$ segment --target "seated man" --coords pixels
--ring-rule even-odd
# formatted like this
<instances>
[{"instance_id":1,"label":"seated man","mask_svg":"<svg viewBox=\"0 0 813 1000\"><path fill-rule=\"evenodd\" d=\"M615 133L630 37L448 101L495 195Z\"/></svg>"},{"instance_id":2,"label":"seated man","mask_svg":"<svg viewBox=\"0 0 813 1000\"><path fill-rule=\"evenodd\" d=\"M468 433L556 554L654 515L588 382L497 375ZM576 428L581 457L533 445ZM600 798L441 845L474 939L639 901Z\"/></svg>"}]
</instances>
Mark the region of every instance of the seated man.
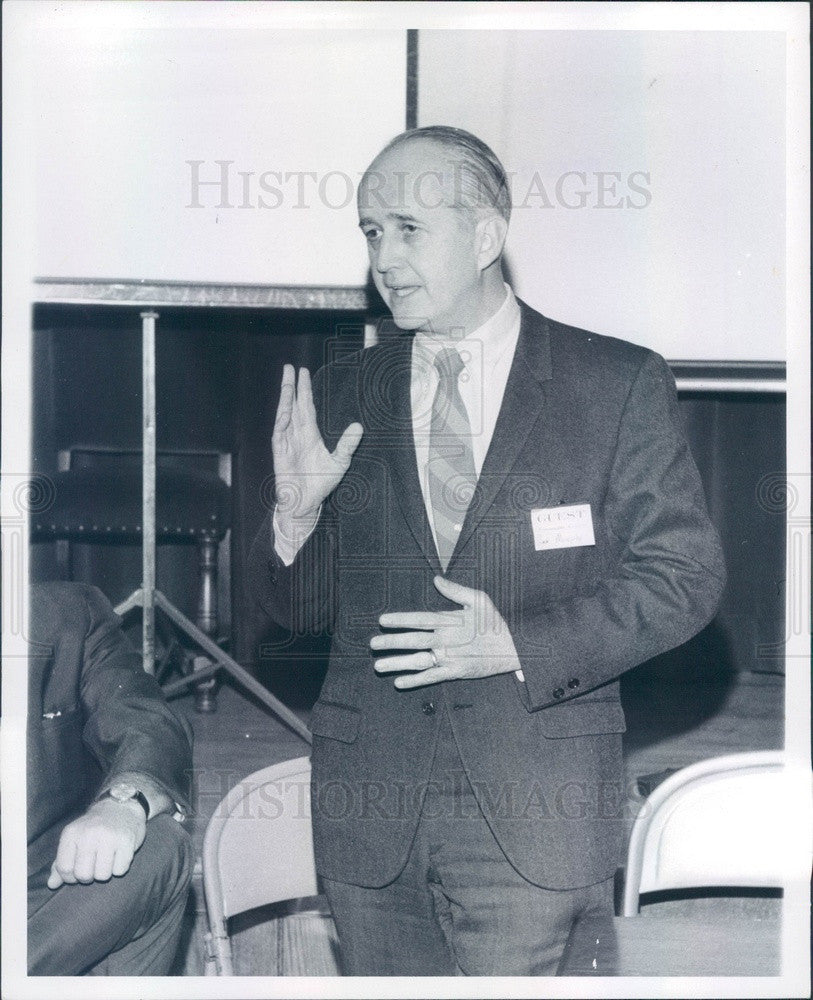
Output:
<instances>
[{"instance_id":1,"label":"seated man","mask_svg":"<svg viewBox=\"0 0 813 1000\"><path fill-rule=\"evenodd\" d=\"M191 734L187 723L168 706L155 680L143 672L140 659L121 631L120 620L97 588L59 581L30 587L30 643L27 744L28 863L28 962L30 975L167 975L177 947L193 862L191 839L177 820L183 820L191 769Z\"/></svg>"}]
</instances>

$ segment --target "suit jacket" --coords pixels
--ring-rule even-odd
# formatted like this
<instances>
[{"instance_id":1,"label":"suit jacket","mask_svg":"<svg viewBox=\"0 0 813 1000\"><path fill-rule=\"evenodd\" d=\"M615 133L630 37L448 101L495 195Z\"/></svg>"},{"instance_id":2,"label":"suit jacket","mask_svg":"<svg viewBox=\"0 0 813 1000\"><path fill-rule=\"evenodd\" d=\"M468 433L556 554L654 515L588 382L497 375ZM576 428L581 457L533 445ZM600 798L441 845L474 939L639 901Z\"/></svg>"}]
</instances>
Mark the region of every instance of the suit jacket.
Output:
<instances>
[{"instance_id":1,"label":"suit jacket","mask_svg":"<svg viewBox=\"0 0 813 1000\"><path fill-rule=\"evenodd\" d=\"M30 872L41 868L40 847L48 843L48 832L84 811L95 796L116 781L117 775L134 771L148 776L184 809L189 809L188 787L191 770L191 732L187 723L168 706L155 679L143 671L140 658L121 631L120 620L105 597L94 587L63 581L30 586L27 749L28 852Z\"/></svg>"},{"instance_id":2,"label":"suit jacket","mask_svg":"<svg viewBox=\"0 0 813 1000\"><path fill-rule=\"evenodd\" d=\"M511 631L525 677L524 684L511 673L400 692L389 677L375 675L368 643L382 612L450 608L433 586L432 576L441 572L418 483L409 398L411 337L400 336L323 368L313 383L321 431L331 447L349 422L360 421L366 431L347 475L324 507L317 529L287 569L275 554L270 513L255 541L249 563L250 583L262 607L275 621L298 631L332 629L330 665L310 722L314 733L312 797L317 868L330 879L377 887L396 877L407 856L431 766L440 708L445 700L466 771L492 830L513 866L531 882L553 889L580 887L610 876L622 857L625 801L620 738L625 726L617 679L624 671L689 639L711 619L726 577L718 536L708 518L699 477L681 430L673 378L664 360L650 350L555 323L521 303L522 317L518 343L492 441L446 577L489 593ZM595 545L536 550L530 512L589 503L595 535Z\"/></svg>"}]
</instances>

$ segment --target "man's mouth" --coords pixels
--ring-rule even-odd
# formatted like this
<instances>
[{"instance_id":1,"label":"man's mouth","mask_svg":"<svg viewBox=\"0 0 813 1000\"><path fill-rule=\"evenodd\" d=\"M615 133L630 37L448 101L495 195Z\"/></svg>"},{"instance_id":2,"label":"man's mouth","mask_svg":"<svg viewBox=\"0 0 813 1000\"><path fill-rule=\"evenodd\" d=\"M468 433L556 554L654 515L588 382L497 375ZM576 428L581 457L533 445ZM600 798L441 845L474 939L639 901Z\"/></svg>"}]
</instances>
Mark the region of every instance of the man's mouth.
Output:
<instances>
[{"instance_id":1,"label":"man's mouth","mask_svg":"<svg viewBox=\"0 0 813 1000\"><path fill-rule=\"evenodd\" d=\"M393 287L389 289L393 297L399 299L403 299L415 292L421 286L404 286L400 287Z\"/></svg>"}]
</instances>

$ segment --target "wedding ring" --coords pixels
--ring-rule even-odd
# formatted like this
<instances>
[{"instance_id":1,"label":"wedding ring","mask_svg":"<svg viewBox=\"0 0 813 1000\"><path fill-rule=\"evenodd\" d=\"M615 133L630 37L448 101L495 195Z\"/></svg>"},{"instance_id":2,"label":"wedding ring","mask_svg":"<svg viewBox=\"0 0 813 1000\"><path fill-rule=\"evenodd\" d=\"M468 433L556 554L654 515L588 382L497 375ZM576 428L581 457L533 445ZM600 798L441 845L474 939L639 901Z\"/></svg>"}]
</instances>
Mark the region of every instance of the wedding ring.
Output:
<instances>
[{"instance_id":1,"label":"wedding ring","mask_svg":"<svg viewBox=\"0 0 813 1000\"><path fill-rule=\"evenodd\" d=\"M432 659L432 663L433 667L438 667L439 665L437 657L434 649L430 649L429 652Z\"/></svg>"}]
</instances>

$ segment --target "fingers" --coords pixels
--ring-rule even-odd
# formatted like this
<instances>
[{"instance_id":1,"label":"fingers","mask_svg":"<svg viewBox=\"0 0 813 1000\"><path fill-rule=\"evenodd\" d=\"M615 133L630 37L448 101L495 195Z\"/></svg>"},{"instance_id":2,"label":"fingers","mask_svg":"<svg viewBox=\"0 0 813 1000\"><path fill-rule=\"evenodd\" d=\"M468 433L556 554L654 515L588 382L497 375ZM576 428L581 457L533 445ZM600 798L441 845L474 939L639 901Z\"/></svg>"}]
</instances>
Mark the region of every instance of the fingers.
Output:
<instances>
[{"instance_id":1,"label":"fingers","mask_svg":"<svg viewBox=\"0 0 813 1000\"><path fill-rule=\"evenodd\" d=\"M274 434L282 433L287 429L291 421L295 396L295 374L293 366L286 364L284 367L280 393L280 397L276 413L274 428Z\"/></svg>"},{"instance_id":2,"label":"fingers","mask_svg":"<svg viewBox=\"0 0 813 1000\"><path fill-rule=\"evenodd\" d=\"M47 882L47 887L53 890L58 888L65 882L56 867L55 862L52 866Z\"/></svg>"},{"instance_id":3,"label":"fingers","mask_svg":"<svg viewBox=\"0 0 813 1000\"><path fill-rule=\"evenodd\" d=\"M300 424L309 423L316 425L316 413L313 398L310 371L305 367L300 367L295 403L295 418Z\"/></svg>"},{"instance_id":4,"label":"fingers","mask_svg":"<svg viewBox=\"0 0 813 1000\"><path fill-rule=\"evenodd\" d=\"M65 884L101 882L107 881L114 875L124 874L129 868L135 852L143 842L146 832L146 823L143 813L137 804L104 803L94 804L88 812L66 826L61 835L57 851L47 882L49 889L56 889Z\"/></svg>"},{"instance_id":5,"label":"fingers","mask_svg":"<svg viewBox=\"0 0 813 1000\"><path fill-rule=\"evenodd\" d=\"M443 627L461 625L462 621L460 612L453 611L449 612L403 612L385 613L380 616L379 622L382 627L392 628L432 630Z\"/></svg>"},{"instance_id":6,"label":"fingers","mask_svg":"<svg viewBox=\"0 0 813 1000\"><path fill-rule=\"evenodd\" d=\"M372 650L426 650L431 649L436 637L433 631L386 633L374 635L369 642Z\"/></svg>"},{"instance_id":7,"label":"fingers","mask_svg":"<svg viewBox=\"0 0 813 1000\"><path fill-rule=\"evenodd\" d=\"M440 576L435 576L433 582L437 590L445 597L455 602L464 606L469 606L473 605L482 592L462 585Z\"/></svg>"},{"instance_id":8,"label":"fingers","mask_svg":"<svg viewBox=\"0 0 813 1000\"><path fill-rule=\"evenodd\" d=\"M64 838L60 842L60 846L48 880L48 888L57 888L62 884L73 884L77 883L88 884L96 880L105 881L111 877L114 853L112 847L96 842L83 843L79 840Z\"/></svg>"},{"instance_id":9,"label":"fingers","mask_svg":"<svg viewBox=\"0 0 813 1000\"><path fill-rule=\"evenodd\" d=\"M298 377L293 365L285 364L283 368L283 374L280 392L280 398L275 419L274 432L280 432L286 430L290 423L299 424L316 420L316 415L313 399L311 381L309 370L304 366L299 369Z\"/></svg>"},{"instance_id":10,"label":"fingers","mask_svg":"<svg viewBox=\"0 0 813 1000\"><path fill-rule=\"evenodd\" d=\"M63 883L72 884L77 881L74 872L74 866L77 850L77 842L73 837L68 835L63 830L59 843L56 857L52 865L48 881L49 888L56 888Z\"/></svg>"},{"instance_id":11,"label":"fingers","mask_svg":"<svg viewBox=\"0 0 813 1000\"><path fill-rule=\"evenodd\" d=\"M88 848L78 853L74 861L68 865L63 862L54 861L47 883L48 888L56 889L65 884L101 882L108 881L111 877L124 875L129 869L135 852L129 847L121 845L115 850L109 845L103 845L95 849Z\"/></svg>"},{"instance_id":12,"label":"fingers","mask_svg":"<svg viewBox=\"0 0 813 1000\"><path fill-rule=\"evenodd\" d=\"M461 676L453 667L438 666L409 675L396 678L393 684L398 690L407 690L456 679Z\"/></svg>"},{"instance_id":13,"label":"fingers","mask_svg":"<svg viewBox=\"0 0 813 1000\"><path fill-rule=\"evenodd\" d=\"M97 860L100 869L108 871L107 878L109 878L109 870L112 866L112 851L106 852L104 846L100 844L97 848L95 845L81 846L77 853L73 871L76 881L85 884L93 882L96 874Z\"/></svg>"},{"instance_id":14,"label":"fingers","mask_svg":"<svg viewBox=\"0 0 813 1000\"><path fill-rule=\"evenodd\" d=\"M411 654L390 656L374 662L374 668L378 674L385 674L402 671L418 671L427 672L427 668L435 668L435 662L430 653L423 651Z\"/></svg>"},{"instance_id":15,"label":"fingers","mask_svg":"<svg viewBox=\"0 0 813 1000\"><path fill-rule=\"evenodd\" d=\"M361 440L363 433L363 428L361 424L357 423L352 423L347 427L339 441L333 453L333 457L340 462L343 466L348 467L353 456Z\"/></svg>"},{"instance_id":16,"label":"fingers","mask_svg":"<svg viewBox=\"0 0 813 1000\"><path fill-rule=\"evenodd\" d=\"M116 850L112 862L112 876L123 876L129 870L134 854L133 850L121 845Z\"/></svg>"}]
</instances>

